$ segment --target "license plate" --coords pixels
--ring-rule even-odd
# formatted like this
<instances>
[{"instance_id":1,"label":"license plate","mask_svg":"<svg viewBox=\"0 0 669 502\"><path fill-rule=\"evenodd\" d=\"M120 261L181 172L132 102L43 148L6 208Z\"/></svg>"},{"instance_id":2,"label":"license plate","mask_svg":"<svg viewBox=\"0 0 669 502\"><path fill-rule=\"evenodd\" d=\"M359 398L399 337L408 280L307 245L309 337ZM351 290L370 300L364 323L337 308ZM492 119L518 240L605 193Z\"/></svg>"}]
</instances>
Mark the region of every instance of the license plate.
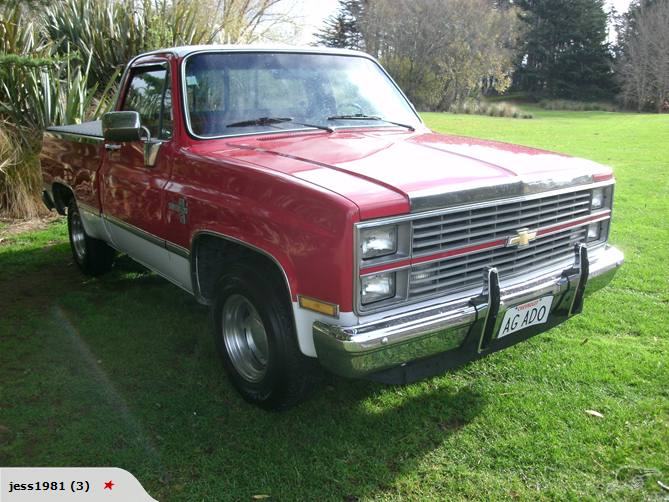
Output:
<instances>
[{"instance_id":1,"label":"license plate","mask_svg":"<svg viewBox=\"0 0 669 502\"><path fill-rule=\"evenodd\" d=\"M508 335L528 327L545 323L547 321L554 296L545 296L545 297L512 307L507 310L504 316L498 336L499 339Z\"/></svg>"}]
</instances>

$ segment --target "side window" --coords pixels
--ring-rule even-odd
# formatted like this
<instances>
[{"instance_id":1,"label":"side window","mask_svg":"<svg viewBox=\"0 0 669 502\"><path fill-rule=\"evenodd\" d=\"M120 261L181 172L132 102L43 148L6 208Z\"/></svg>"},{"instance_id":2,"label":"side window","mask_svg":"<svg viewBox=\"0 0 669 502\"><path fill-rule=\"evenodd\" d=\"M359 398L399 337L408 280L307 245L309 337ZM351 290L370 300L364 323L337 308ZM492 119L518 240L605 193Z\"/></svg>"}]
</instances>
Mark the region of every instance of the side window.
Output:
<instances>
[{"instance_id":1,"label":"side window","mask_svg":"<svg viewBox=\"0 0 669 502\"><path fill-rule=\"evenodd\" d=\"M147 67L133 71L122 109L126 111L137 111L140 116L142 125L150 131L152 137L163 139L169 139L172 135L172 111L170 79L168 70L163 67Z\"/></svg>"}]
</instances>

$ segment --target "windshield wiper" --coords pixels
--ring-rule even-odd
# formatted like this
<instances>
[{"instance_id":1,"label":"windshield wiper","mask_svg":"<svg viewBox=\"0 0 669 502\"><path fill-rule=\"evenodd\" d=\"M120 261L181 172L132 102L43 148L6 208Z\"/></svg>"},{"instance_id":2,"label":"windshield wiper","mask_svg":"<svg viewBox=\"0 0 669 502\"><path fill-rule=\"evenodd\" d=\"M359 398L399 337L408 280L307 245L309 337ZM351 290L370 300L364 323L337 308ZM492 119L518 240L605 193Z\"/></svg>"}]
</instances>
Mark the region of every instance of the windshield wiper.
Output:
<instances>
[{"instance_id":1,"label":"windshield wiper","mask_svg":"<svg viewBox=\"0 0 669 502\"><path fill-rule=\"evenodd\" d=\"M382 117L371 115L367 115L359 113L358 114L344 115L336 115L328 117L327 120L373 120L380 121L406 128L411 131L415 131L415 127L410 125L389 120Z\"/></svg>"},{"instance_id":2,"label":"windshield wiper","mask_svg":"<svg viewBox=\"0 0 669 502\"><path fill-rule=\"evenodd\" d=\"M254 119L231 123L226 125L226 127L238 127L261 126L271 125L280 123L291 122L295 124L327 131L332 133L335 130L330 127L323 125L318 125L299 122L290 117L262 117Z\"/></svg>"}]
</instances>

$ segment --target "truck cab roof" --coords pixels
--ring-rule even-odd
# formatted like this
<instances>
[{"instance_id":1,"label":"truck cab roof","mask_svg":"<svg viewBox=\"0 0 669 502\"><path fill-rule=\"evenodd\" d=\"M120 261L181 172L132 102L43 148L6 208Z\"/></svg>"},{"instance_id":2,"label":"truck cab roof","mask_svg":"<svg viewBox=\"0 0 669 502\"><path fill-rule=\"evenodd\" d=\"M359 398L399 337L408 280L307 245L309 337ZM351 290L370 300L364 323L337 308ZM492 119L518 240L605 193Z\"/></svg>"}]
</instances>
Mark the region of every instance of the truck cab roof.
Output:
<instances>
[{"instance_id":1,"label":"truck cab roof","mask_svg":"<svg viewBox=\"0 0 669 502\"><path fill-rule=\"evenodd\" d=\"M234 44L210 44L208 45L192 45L171 47L152 51L140 54L135 59L149 55L170 53L178 57L184 57L197 52L285 52L294 53L325 54L357 56L372 58L364 52L347 49L306 46L296 46L281 44L248 44L244 45Z\"/></svg>"}]
</instances>

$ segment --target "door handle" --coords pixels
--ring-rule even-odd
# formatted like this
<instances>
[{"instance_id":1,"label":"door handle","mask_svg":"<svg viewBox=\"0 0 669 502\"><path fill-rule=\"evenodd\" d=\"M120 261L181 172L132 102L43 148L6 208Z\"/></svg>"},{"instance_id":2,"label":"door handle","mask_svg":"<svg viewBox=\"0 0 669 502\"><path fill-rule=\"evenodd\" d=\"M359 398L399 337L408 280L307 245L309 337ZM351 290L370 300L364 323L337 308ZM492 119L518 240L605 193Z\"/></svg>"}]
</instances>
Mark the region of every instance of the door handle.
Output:
<instances>
[{"instance_id":1,"label":"door handle","mask_svg":"<svg viewBox=\"0 0 669 502\"><path fill-rule=\"evenodd\" d=\"M122 145L118 144L104 144L104 148L109 151L117 151L121 149Z\"/></svg>"}]
</instances>

